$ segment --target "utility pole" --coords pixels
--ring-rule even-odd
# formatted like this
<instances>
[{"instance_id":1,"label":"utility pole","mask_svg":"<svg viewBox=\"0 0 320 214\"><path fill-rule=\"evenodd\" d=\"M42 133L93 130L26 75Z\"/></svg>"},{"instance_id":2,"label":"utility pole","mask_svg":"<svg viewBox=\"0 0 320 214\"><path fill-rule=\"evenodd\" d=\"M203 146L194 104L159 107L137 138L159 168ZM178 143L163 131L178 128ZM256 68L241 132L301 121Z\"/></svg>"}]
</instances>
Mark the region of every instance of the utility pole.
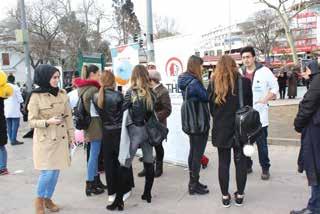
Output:
<instances>
[{"instance_id":1,"label":"utility pole","mask_svg":"<svg viewBox=\"0 0 320 214\"><path fill-rule=\"evenodd\" d=\"M147 53L148 59L147 57L148 62L155 62L154 46L153 41L153 27L152 10L152 0L146 0L147 6L147 35L146 33L147 41Z\"/></svg>"},{"instance_id":2,"label":"utility pole","mask_svg":"<svg viewBox=\"0 0 320 214\"><path fill-rule=\"evenodd\" d=\"M229 42L229 54L231 54L232 45L231 36L232 27L231 24L231 0L229 0L228 3L228 11L229 27L229 34L228 32L229 36L228 34L229 40L228 38Z\"/></svg>"},{"instance_id":3,"label":"utility pole","mask_svg":"<svg viewBox=\"0 0 320 214\"><path fill-rule=\"evenodd\" d=\"M26 16L24 0L20 0L21 21L21 26L23 38L23 42L25 59L25 64L27 77L27 81L26 83L27 87L27 91L30 92L32 89L32 83L30 65L30 60L29 56L30 52L29 51L29 38L28 33L26 20Z\"/></svg>"}]
</instances>

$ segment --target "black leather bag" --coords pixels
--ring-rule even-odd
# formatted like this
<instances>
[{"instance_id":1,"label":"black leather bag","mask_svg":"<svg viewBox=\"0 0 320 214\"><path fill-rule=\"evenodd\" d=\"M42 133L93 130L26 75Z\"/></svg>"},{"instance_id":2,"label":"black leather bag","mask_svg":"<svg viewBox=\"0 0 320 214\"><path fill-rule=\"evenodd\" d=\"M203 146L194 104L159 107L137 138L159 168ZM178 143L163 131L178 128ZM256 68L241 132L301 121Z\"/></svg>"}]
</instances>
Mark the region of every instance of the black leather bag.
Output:
<instances>
[{"instance_id":1,"label":"black leather bag","mask_svg":"<svg viewBox=\"0 0 320 214\"><path fill-rule=\"evenodd\" d=\"M146 128L149 139L149 144L153 146L156 146L160 145L163 141L163 140L167 139L167 136L169 131L167 127L166 127L161 123L159 121L154 112L153 113L152 115L146 123Z\"/></svg>"},{"instance_id":2,"label":"black leather bag","mask_svg":"<svg viewBox=\"0 0 320 214\"><path fill-rule=\"evenodd\" d=\"M244 106L243 99L243 93L242 80L240 76L238 77L239 93L238 91L239 96L239 100L240 106L239 110L236 111L235 123L236 133L235 138L236 136L236 142L239 146L243 146L245 144L253 144L257 139L260 136L262 128L262 125L260 121L260 117L259 112L254 109L250 106Z\"/></svg>"},{"instance_id":3,"label":"black leather bag","mask_svg":"<svg viewBox=\"0 0 320 214\"><path fill-rule=\"evenodd\" d=\"M88 113L85 109L83 101L83 97L81 96L80 96L77 103L76 107L74 109L74 113L73 118L74 116L74 122L76 129L81 130L86 130L88 129L91 122L91 117L90 113Z\"/></svg>"},{"instance_id":4,"label":"black leather bag","mask_svg":"<svg viewBox=\"0 0 320 214\"><path fill-rule=\"evenodd\" d=\"M181 115L182 129L186 134L191 135L195 135L204 134L208 132L210 127L210 117L209 108L207 103L193 100L188 100L187 97L188 86L186 87L185 98L181 108Z\"/></svg>"}]
</instances>

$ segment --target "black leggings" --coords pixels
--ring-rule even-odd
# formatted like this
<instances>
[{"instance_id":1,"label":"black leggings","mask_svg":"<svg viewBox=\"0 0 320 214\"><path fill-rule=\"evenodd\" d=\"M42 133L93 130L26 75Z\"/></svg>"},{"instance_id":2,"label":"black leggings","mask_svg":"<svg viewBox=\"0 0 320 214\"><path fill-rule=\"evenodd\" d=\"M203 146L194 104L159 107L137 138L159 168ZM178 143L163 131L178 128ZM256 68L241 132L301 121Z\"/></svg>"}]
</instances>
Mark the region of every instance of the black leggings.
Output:
<instances>
[{"instance_id":1,"label":"black leggings","mask_svg":"<svg viewBox=\"0 0 320 214\"><path fill-rule=\"evenodd\" d=\"M280 95L280 99L284 99L285 98L286 88L287 87L280 87L279 90Z\"/></svg>"},{"instance_id":2,"label":"black leggings","mask_svg":"<svg viewBox=\"0 0 320 214\"><path fill-rule=\"evenodd\" d=\"M161 162L163 161L164 155L164 149L162 145L162 142L160 145L153 147L155 148L156 156L156 161Z\"/></svg>"},{"instance_id":3,"label":"black leggings","mask_svg":"<svg viewBox=\"0 0 320 214\"><path fill-rule=\"evenodd\" d=\"M218 171L219 177L219 182L222 194L226 197L229 193L228 188L229 190L229 176L231 157L231 148L218 148L219 167ZM247 166L246 159L243 153L242 148L236 147L238 148L233 148L234 154L234 161L236 170L236 174L237 192L241 195L243 195L246 184L247 176Z\"/></svg>"},{"instance_id":4,"label":"black leggings","mask_svg":"<svg viewBox=\"0 0 320 214\"><path fill-rule=\"evenodd\" d=\"M192 176L196 178L199 178L199 174L201 165L201 158L204 153L207 142L208 136L207 134L202 134L204 135L189 135L190 143L190 148L188 160L189 171L190 171Z\"/></svg>"},{"instance_id":5,"label":"black leggings","mask_svg":"<svg viewBox=\"0 0 320 214\"><path fill-rule=\"evenodd\" d=\"M118 178L117 174L119 170L120 164L118 160L121 131L122 130L118 129L116 130L104 130L102 144L103 155L104 161L105 174L108 188L108 195L112 195L116 193L116 183L118 179Z\"/></svg>"}]
</instances>

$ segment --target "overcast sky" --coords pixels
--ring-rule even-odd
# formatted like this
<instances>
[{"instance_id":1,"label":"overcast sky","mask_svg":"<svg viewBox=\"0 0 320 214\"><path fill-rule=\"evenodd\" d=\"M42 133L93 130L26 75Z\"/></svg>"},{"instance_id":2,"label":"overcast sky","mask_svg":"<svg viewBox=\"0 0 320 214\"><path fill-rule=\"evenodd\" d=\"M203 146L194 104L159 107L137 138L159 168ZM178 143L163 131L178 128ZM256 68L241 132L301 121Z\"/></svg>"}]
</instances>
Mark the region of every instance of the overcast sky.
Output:
<instances>
[{"instance_id":1,"label":"overcast sky","mask_svg":"<svg viewBox=\"0 0 320 214\"><path fill-rule=\"evenodd\" d=\"M231 2L230 6L231 10L231 22L233 23L237 20L243 20L255 11L256 11L266 7L261 4L256 4L257 0L152 0L153 8L153 13L162 16L166 16L174 18L178 27L178 30L182 33L206 32L211 29L219 25L228 25L229 21L228 11L229 1ZM146 26L146 0L132 0L134 4L136 13L143 28ZM4 18L6 15L5 11L9 8L15 7L18 0L5 1L1 0L4 2L0 6L0 19ZM100 3L103 3L106 10L112 12L111 5L113 0L96 0ZM78 4L82 3L82 0L72 0L73 9L76 9ZM27 3L33 0L25 0L26 4Z\"/></svg>"}]
</instances>

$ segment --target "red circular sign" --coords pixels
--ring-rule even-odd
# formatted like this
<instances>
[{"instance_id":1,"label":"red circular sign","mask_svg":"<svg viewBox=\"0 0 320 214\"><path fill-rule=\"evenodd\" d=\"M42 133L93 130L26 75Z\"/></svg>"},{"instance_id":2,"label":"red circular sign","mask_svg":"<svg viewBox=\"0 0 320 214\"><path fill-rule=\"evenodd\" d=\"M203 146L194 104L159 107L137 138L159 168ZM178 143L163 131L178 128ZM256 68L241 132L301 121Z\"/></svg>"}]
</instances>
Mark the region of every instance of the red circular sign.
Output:
<instances>
[{"instance_id":1,"label":"red circular sign","mask_svg":"<svg viewBox=\"0 0 320 214\"><path fill-rule=\"evenodd\" d=\"M180 59L176 58L177 57L173 57L169 59L166 64L165 70L167 75L171 77L177 76L181 73L183 72L183 65Z\"/></svg>"}]
</instances>

